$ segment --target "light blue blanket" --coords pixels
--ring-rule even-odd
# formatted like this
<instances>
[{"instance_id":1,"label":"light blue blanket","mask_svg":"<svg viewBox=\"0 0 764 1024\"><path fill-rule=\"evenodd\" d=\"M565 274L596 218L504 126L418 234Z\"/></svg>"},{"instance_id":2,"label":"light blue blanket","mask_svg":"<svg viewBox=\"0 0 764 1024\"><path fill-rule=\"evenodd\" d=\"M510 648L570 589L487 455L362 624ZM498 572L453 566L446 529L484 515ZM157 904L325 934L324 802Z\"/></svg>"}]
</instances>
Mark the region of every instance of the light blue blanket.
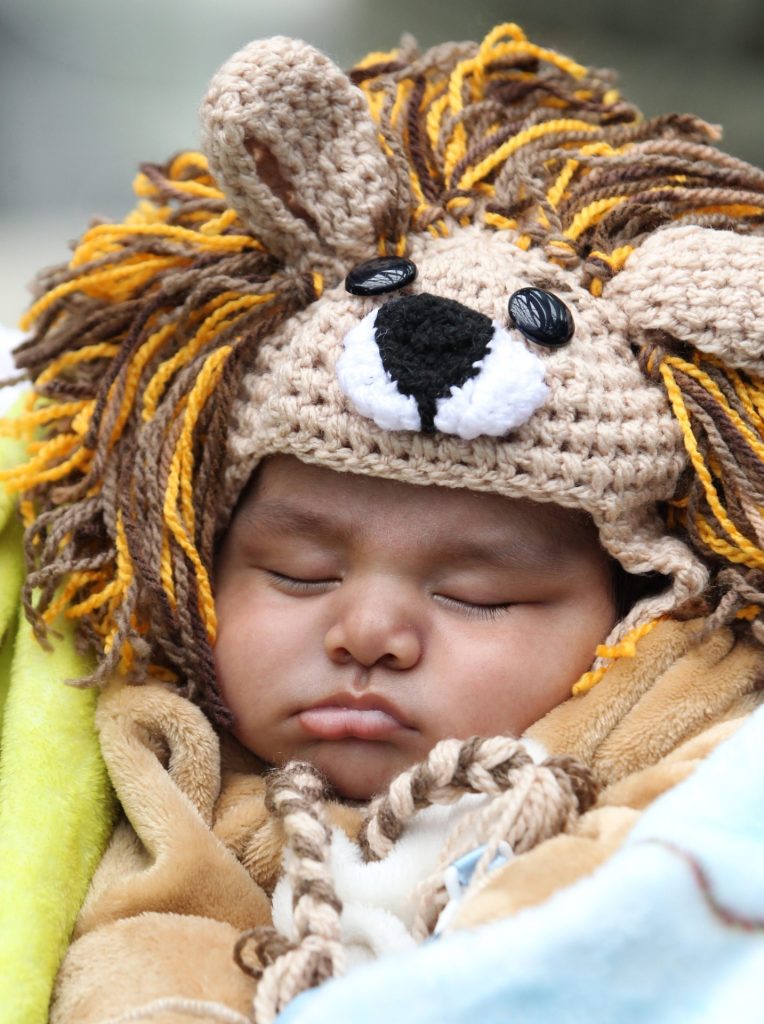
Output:
<instances>
[{"instance_id":1,"label":"light blue blanket","mask_svg":"<svg viewBox=\"0 0 764 1024\"><path fill-rule=\"evenodd\" d=\"M764 1018L764 707L685 781L649 807L619 853L591 876L558 893L547 902L499 923L429 942L414 954L381 960L295 1000L278 1018L279 1024L337 1024L354 1021L369 1024L591 1024L688 1024L752 1024Z\"/></svg>"}]
</instances>

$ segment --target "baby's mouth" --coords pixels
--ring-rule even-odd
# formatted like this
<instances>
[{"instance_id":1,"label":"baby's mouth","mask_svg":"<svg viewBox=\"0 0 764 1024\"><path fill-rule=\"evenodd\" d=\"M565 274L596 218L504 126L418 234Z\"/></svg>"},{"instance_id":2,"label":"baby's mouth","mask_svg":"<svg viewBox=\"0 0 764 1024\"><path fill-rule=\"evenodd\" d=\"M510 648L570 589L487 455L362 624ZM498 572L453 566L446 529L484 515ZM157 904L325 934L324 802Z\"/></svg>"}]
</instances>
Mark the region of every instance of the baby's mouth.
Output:
<instances>
[{"instance_id":1,"label":"baby's mouth","mask_svg":"<svg viewBox=\"0 0 764 1024\"><path fill-rule=\"evenodd\" d=\"M299 713L297 717L303 729L313 737L325 740L338 740L351 738L373 741L386 740L401 730L410 728L398 710L388 702L366 696L359 698L343 695L337 695Z\"/></svg>"}]
</instances>

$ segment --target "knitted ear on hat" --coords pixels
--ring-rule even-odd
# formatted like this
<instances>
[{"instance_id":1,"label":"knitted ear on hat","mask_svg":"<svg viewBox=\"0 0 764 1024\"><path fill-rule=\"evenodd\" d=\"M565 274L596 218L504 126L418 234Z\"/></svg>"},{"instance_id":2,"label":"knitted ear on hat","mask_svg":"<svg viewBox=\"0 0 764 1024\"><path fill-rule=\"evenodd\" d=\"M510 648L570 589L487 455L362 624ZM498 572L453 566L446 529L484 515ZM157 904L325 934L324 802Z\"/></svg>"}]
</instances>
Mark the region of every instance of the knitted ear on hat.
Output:
<instances>
[{"instance_id":1,"label":"knitted ear on hat","mask_svg":"<svg viewBox=\"0 0 764 1024\"><path fill-rule=\"evenodd\" d=\"M764 521L760 513L764 502L764 311L764 237L685 224L666 228L645 239L618 275L608 283L603 294L626 314L625 332L649 377L662 383L682 431L689 467L670 505L670 522L684 528L696 550L718 570L719 591L727 591L715 616L720 623L736 616L752 620L755 634L764 639Z\"/></svg>"},{"instance_id":2,"label":"knitted ear on hat","mask_svg":"<svg viewBox=\"0 0 764 1024\"><path fill-rule=\"evenodd\" d=\"M228 61L213 79L201 110L203 143L211 167L229 200L256 237L282 262L313 271L331 267L342 276L342 265L377 254L377 239L394 238L401 233L390 221L390 211L409 207L395 198L401 185L382 149L363 94L331 60L305 43L283 37L253 42Z\"/></svg>"},{"instance_id":3,"label":"knitted ear on hat","mask_svg":"<svg viewBox=\"0 0 764 1024\"><path fill-rule=\"evenodd\" d=\"M611 281L607 289L607 298L617 301L627 315L629 333L634 337L660 333L717 358L729 366L760 374L764 369L764 237L689 225L666 228L645 239L630 257L624 270Z\"/></svg>"}]
</instances>

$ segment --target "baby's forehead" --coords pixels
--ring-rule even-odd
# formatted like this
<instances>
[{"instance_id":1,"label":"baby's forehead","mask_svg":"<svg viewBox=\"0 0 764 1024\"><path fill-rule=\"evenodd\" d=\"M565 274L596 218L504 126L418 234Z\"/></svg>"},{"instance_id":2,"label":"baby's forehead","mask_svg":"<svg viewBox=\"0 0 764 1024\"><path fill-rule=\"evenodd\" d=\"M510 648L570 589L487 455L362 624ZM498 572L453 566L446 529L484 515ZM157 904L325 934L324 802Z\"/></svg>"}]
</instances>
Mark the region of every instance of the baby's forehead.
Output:
<instances>
[{"instance_id":1,"label":"baby's forehead","mask_svg":"<svg viewBox=\"0 0 764 1024\"><path fill-rule=\"evenodd\" d=\"M377 530L399 538L406 535L418 536L429 543L441 544L444 556L458 552L479 554L497 546L520 542L559 557L566 549L599 544L597 530L591 518L580 510L499 495L494 492L430 484L417 485L377 476L338 471L298 460L293 456L278 455L265 459L254 473L237 511L237 520L254 529L284 535L359 535Z\"/></svg>"}]
</instances>

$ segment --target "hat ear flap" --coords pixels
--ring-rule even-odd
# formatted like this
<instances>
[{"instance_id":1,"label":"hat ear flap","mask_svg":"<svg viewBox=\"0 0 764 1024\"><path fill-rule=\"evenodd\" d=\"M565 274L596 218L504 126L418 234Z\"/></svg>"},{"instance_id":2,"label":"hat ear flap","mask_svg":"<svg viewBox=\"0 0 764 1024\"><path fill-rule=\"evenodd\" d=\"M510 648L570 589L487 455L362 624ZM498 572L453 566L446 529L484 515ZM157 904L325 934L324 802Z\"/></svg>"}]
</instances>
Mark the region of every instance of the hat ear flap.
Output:
<instances>
[{"instance_id":1,"label":"hat ear flap","mask_svg":"<svg viewBox=\"0 0 764 1024\"><path fill-rule=\"evenodd\" d=\"M760 375L764 372L764 237L690 225L665 228L648 237L630 256L624 269L607 284L603 294L626 314L628 334L637 342L652 332L660 332L719 359L728 366Z\"/></svg>"},{"instance_id":2,"label":"hat ear flap","mask_svg":"<svg viewBox=\"0 0 764 1024\"><path fill-rule=\"evenodd\" d=\"M303 270L332 270L341 275L349 264L377 255L377 241L384 236L391 208L397 208L397 176L380 146L377 131L363 94L331 60L305 43L283 37L253 42L234 56L214 76L201 109L203 146L212 170L233 208L270 252L285 263Z\"/></svg>"}]
</instances>

